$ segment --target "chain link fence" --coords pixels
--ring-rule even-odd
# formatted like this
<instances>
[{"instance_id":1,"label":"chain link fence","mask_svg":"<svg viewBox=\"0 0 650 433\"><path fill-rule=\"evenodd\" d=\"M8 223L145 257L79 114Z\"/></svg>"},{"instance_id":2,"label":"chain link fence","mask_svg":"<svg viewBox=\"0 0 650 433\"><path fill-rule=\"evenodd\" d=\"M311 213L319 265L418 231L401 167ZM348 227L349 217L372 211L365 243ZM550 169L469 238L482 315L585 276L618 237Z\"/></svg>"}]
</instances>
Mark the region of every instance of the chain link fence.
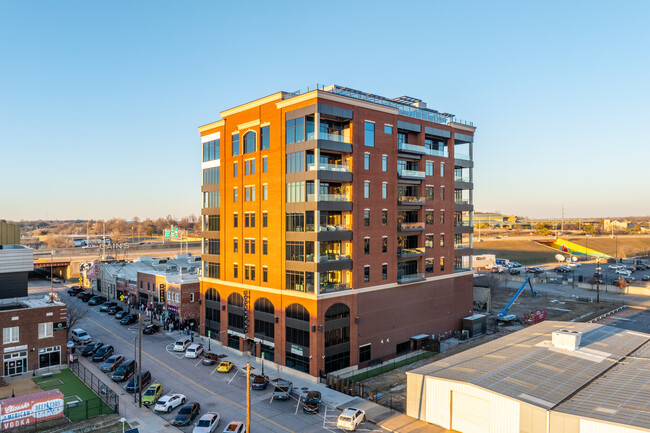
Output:
<instances>
[{"instance_id":1,"label":"chain link fence","mask_svg":"<svg viewBox=\"0 0 650 433\"><path fill-rule=\"evenodd\" d=\"M69 363L69 367L73 373L87 385L91 390L97 394L102 401L110 408L116 413L119 411L119 395L117 394L111 389L101 380L87 368L78 362Z\"/></svg>"}]
</instances>

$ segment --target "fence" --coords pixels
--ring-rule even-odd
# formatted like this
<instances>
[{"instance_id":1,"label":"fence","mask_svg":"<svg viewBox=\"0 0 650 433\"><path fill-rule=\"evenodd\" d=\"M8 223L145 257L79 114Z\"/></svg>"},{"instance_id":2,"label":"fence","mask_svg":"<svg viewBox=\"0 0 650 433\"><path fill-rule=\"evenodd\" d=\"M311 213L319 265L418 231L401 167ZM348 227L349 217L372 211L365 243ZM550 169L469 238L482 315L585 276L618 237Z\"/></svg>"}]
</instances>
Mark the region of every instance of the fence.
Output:
<instances>
[{"instance_id":1,"label":"fence","mask_svg":"<svg viewBox=\"0 0 650 433\"><path fill-rule=\"evenodd\" d=\"M99 396L99 398L115 412L119 412L119 396L112 390L101 380L98 378L88 369L79 362L69 363L70 370L90 388L94 392Z\"/></svg>"},{"instance_id":2,"label":"fence","mask_svg":"<svg viewBox=\"0 0 650 433\"><path fill-rule=\"evenodd\" d=\"M361 370L357 370L354 375L347 376L347 378L354 382L365 380L406 365L431 357L436 354L436 352L428 351L421 351L421 352L413 355L393 358L394 359L384 362L380 360L376 361L371 361L371 364L375 364Z\"/></svg>"}]
</instances>

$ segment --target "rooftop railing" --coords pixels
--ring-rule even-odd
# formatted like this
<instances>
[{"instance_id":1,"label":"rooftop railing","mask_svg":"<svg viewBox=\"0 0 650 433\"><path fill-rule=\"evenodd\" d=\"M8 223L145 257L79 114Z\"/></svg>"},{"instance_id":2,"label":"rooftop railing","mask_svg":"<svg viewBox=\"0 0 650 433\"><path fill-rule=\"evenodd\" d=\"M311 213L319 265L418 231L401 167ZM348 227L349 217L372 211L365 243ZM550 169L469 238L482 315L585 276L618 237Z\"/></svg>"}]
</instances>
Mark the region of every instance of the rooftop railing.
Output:
<instances>
[{"instance_id":1,"label":"rooftop railing","mask_svg":"<svg viewBox=\"0 0 650 433\"><path fill-rule=\"evenodd\" d=\"M349 284L345 283L320 283L319 288L319 292L322 293L328 293L346 290L350 290L350 288Z\"/></svg>"},{"instance_id":2,"label":"rooftop railing","mask_svg":"<svg viewBox=\"0 0 650 433\"><path fill-rule=\"evenodd\" d=\"M424 274L425 273L415 273L411 274L404 274L398 275L397 280L398 283L406 283L418 281L425 279Z\"/></svg>"}]
</instances>

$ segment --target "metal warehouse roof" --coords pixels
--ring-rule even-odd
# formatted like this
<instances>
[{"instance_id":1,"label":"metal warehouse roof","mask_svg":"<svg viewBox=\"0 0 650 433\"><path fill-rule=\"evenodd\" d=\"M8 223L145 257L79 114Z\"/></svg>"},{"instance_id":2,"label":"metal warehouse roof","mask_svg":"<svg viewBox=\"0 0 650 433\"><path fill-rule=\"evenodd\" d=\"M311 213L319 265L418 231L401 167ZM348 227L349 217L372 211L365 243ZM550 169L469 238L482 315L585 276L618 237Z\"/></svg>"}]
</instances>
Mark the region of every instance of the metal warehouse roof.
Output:
<instances>
[{"instance_id":1,"label":"metal warehouse roof","mask_svg":"<svg viewBox=\"0 0 650 433\"><path fill-rule=\"evenodd\" d=\"M565 402L561 404L554 410L565 413L646 428L650 428L650 342L600 377L587 387Z\"/></svg>"},{"instance_id":2,"label":"metal warehouse roof","mask_svg":"<svg viewBox=\"0 0 650 433\"><path fill-rule=\"evenodd\" d=\"M550 410L587 385L607 370L617 365L618 361L637 349L650 340L650 335L597 324L546 321L414 370L409 373L467 383ZM578 402L575 409L569 408L570 403L565 404L569 413L577 413L579 407L591 416L596 417L589 407L597 405L591 402L590 397L604 399L616 388L622 393L634 383L639 383L630 370L631 379L624 374L609 376L634 361L626 359L625 363L613 370L597 381L602 389L600 397L591 391L592 385L583 392L583 407ZM557 348L551 344L552 332L559 329L583 332L580 347L574 351ZM645 391L636 393L645 400L639 404L634 396L628 405L633 406L638 404L647 407L650 395L650 389L637 385ZM604 378L609 378L611 390L604 385ZM611 413L603 412L604 417L611 421ZM650 370L646 372L645 384L650 376ZM650 361L644 360L645 366L650 368ZM650 409L643 414L650 419Z\"/></svg>"}]
</instances>

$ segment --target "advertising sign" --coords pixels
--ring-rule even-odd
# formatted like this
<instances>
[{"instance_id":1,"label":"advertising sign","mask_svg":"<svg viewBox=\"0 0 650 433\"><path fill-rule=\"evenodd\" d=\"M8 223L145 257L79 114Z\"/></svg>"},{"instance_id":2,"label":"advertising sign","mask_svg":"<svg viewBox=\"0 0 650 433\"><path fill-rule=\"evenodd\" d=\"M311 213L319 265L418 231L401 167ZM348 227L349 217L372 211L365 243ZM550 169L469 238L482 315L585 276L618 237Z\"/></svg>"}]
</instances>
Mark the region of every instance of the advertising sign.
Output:
<instances>
[{"instance_id":1,"label":"advertising sign","mask_svg":"<svg viewBox=\"0 0 650 433\"><path fill-rule=\"evenodd\" d=\"M3 400L0 401L0 415L2 430L8 430L58 418L63 417L64 401L64 395L58 390L51 390Z\"/></svg>"}]
</instances>

